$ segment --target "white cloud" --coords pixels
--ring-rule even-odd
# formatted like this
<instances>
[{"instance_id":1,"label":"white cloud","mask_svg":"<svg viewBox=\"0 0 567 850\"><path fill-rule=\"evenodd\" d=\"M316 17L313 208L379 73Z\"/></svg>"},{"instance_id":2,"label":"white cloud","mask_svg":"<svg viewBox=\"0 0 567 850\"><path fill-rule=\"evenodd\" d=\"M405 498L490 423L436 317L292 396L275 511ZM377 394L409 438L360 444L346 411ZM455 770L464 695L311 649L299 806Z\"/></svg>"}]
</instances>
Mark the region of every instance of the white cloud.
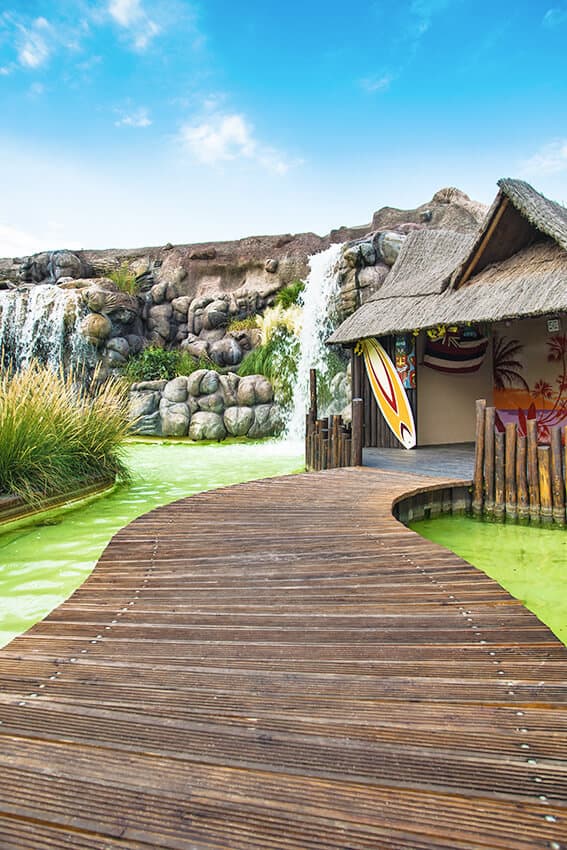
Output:
<instances>
[{"instance_id":1,"label":"white cloud","mask_svg":"<svg viewBox=\"0 0 567 850\"><path fill-rule=\"evenodd\" d=\"M55 230L50 230L48 234L39 235L30 233L5 224L0 223L0 257L18 257L25 256L45 250L53 250L54 246L58 243ZM75 242L65 242L66 247L71 250L77 250L81 248L80 244Z\"/></svg>"},{"instance_id":2,"label":"white cloud","mask_svg":"<svg viewBox=\"0 0 567 850\"><path fill-rule=\"evenodd\" d=\"M256 162L265 169L283 175L294 165L299 165L299 161L290 161L274 148L261 143L255 137L253 128L241 114L217 114L210 116L201 123L195 125L187 124L182 127L180 135L183 144L196 160L204 164L213 165L223 162L246 159Z\"/></svg>"},{"instance_id":3,"label":"white cloud","mask_svg":"<svg viewBox=\"0 0 567 850\"><path fill-rule=\"evenodd\" d=\"M542 20L542 24L547 28L553 29L560 26L567 24L567 8L553 7L547 10Z\"/></svg>"},{"instance_id":4,"label":"white cloud","mask_svg":"<svg viewBox=\"0 0 567 850\"><path fill-rule=\"evenodd\" d=\"M35 19L29 28L22 25L18 25L20 36L17 49L19 62L22 66L34 69L38 68L46 63L50 55L51 51L48 41L51 36L51 27L48 21L44 17L40 17Z\"/></svg>"},{"instance_id":5,"label":"white cloud","mask_svg":"<svg viewBox=\"0 0 567 850\"><path fill-rule=\"evenodd\" d=\"M161 27L154 21L150 19L139 0L110 0L108 7L109 14L118 25L127 31L134 47L139 50L145 50L152 39L161 32Z\"/></svg>"},{"instance_id":6,"label":"white cloud","mask_svg":"<svg viewBox=\"0 0 567 850\"><path fill-rule=\"evenodd\" d=\"M122 117L114 123L118 127L125 126L139 128L144 128L149 126L153 123L149 117L148 111L145 107L141 107L129 113L122 113Z\"/></svg>"},{"instance_id":7,"label":"white cloud","mask_svg":"<svg viewBox=\"0 0 567 850\"><path fill-rule=\"evenodd\" d=\"M545 175L556 174L567 171L567 139L557 139L545 145L531 157L521 163L521 170L524 175Z\"/></svg>"},{"instance_id":8,"label":"white cloud","mask_svg":"<svg viewBox=\"0 0 567 850\"><path fill-rule=\"evenodd\" d=\"M375 75L377 76L367 77L359 80L359 83L362 88L369 93L374 93L380 91L387 91L394 79L394 75L390 74L385 74L381 76Z\"/></svg>"}]
</instances>

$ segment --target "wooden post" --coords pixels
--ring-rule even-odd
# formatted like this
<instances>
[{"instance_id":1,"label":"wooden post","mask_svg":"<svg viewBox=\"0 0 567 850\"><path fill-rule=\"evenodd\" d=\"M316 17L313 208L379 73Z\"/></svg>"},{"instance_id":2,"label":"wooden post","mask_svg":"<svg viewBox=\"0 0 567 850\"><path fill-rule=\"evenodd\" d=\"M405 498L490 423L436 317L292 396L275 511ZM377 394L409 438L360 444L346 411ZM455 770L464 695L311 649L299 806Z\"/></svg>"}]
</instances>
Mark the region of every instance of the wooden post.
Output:
<instances>
[{"instance_id":1,"label":"wooden post","mask_svg":"<svg viewBox=\"0 0 567 850\"><path fill-rule=\"evenodd\" d=\"M515 521L517 518L517 500L516 477L516 450L517 430L515 422L508 422L505 427L505 475L506 497L506 520L511 520Z\"/></svg>"},{"instance_id":2,"label":"wooden post","mask_svg":"<svg viewBox=\"0 0 567 850\"><path fill-rule=\"evenodd\" d=\"M551 454L549 446L539 446L537 450L539 473L539 482L541 513L541 521L547 524L553 521L551 474Z\"/></svg>"},{"instance_id":3,"label":"wooden post","mask_svg":"<svg viewBox=\"0 0 567 850\"><path fill-rule=\"evenodd\" d=\"M528 480L529 502L529 512L531 521L538 522L540 517L540 498L537 445L537 423L535 419L529 419L527 422L527 460Z\"/></svg>"},{"instance_id":4,"label":"wooden post","mask_svg":"<svg viewBox=\"0 0 567 850\"><path fill-rule=\"evenodd\" d=\"M363 400L360 398L354 398L352 401L352 441L351 466L362 466L363 430Z\"/></svg>"},{"instance_id":5,"label":"wooden post","mask_svg":"<svg viewBox=\"0 0 567 850\"><path fill-rule=\"evenodd\" d=\"M309 413L307 413L305 419L305 466L308 471L311 469L311 418Z\"/></svg>"},{"instance_id":6,"label":"wooden post","mask_svg":"<svg viewBox=\"0 0 567 850\"><path fill-rule=\"evenodd\" d=\"M495 449L495 456L494 465L495 473L494 518L499 521L504 521L505 501L505 434L498 432L494 435Z\"/></svg>"},{"instance_id":7,"label":"wooden post","mask_svg":"<svg viewBox=\"0 0 567 850\"><path fill-rule=\"evenodd\" d=\"M316 370L312 368L309 373L310 379L310 412L312 416L314 422L317 418L317 375Z\"/></svg>"},{"instance_id":8,"label":"wooden post","mask_svg":"<svg viewBox=\"0 0 567 850\"><path fill-rule=\"evenodd\" d=\"M323 425L322 420L318 419L315 424L316 425L315 438L314 468L315 471L320 471L322 468L322 429Z\"/></svg>"},{"instance_id":9,"label":"wooden post","mask_svg":"<svg viewBox=\"0 0 567 850\"><path fill-rule=\"evenodd\" d=\"M527 463L527 437L518 435L517 441L516 462L517 500L517 508L518 518L521 523L525 523L529 522L529 503L526 461Z\"/></svg>"},{"instance_id":10,"label":"wooden post","mask_svg":"<svg viewBox=\"0 0 567 850\"><path fill-rule=\"evenodd\" d=\"M342 419L341 415L336 415L333 417L334 431L334 465L337 469L342 466Z\"/></svg>"},{"instance_id":11,"label":"wooden post","mask_svg":"<svg viewBox=\"0 0 567 850\"><path fill-rule=\"evenodd\" d=\"M484 453L485 419L486 402L484 399L476 400L476 420L475 443L475 460L473 490L473 514L478 517L482 515L483 501L483 475Z\"/></svg>"},{"instance_id":12,"label":"wooden post","mask_svg":"<svg viewBox=\"0 0 567 850\"><path fill-rule=\"evenodd\" d=\"M489 517L493 516L494 512L494 489L495 485L494 478L494 447L495 407L487 407L485 411L484 463L484 513Z\"/></svg>"},{"instance_id":13,"label":"wooden post","mask_svg":"<svg viewBox=\"0 0 567 850\"><path fill-rule=\"evenodd\" d=\"M564 527L566 518L565 511L565 487L563 475L562 461L561 431L560 427L553 427L551 430L551 468L553 500L553 518L555 523Z\"/></svg>"}]
</instances>

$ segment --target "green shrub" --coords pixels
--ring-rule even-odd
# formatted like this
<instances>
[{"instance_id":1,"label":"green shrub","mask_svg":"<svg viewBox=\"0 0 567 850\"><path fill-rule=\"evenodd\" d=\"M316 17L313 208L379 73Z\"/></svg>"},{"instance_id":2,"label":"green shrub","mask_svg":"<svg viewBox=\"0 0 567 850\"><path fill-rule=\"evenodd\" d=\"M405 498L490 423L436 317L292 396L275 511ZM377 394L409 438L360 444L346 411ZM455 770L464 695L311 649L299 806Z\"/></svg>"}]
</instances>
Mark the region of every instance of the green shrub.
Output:
<instances>
[{"instance_id":1,"label":"green shrub","mask_svg":"<svg viewBox=\"0 0 567 850\"><path fill-rule=\"evenodd\" d=\"M128 479L128 472L122 457L122 442L130 429L126 385L121 381L112 379L90 391L72 374L65 376L37 363L19 372L5 371L0 377L0 493L18 495L30 504L99 481L110 481L117 477Z\"/></svg>"},{"instance_id":2,"label":"green shrub","mask_svg":"<svg viewBox=\"0 0 567 850\"><path fill-rule=\"evenodd\" d=\"M182 352L178 350L168 350L153 346L149 346L128 360L123 373L125 378L132 382L138 382L154 380L170 380L178 376L188 376L198 369L207 369L221 372L226 371L209 358L203 357L197 359L187 352Z\"/></svg>"},{"instance_id":3,"label":"green shrub","mask_svg":"<svg viewBox=\"0 0 567 850\"><path fill-rule=\"evenodd\" d=\"M110 272L107 276L116 284L120 291L133 295L137 293L138 289L138 283L135 274L130 271L127 261L125 261L114 271Z\"/></svg>"},{"instance_id":4,"label":"green shrub","mask_svg":"<svg viewBox=\"0 0 567 850\"><path fill-rule=\"evenodd\" d=\"M275 305L287 309L292 306L298 304L300 295L302 294L305 288L305 284L302 280L296 279L290 284L278 292L275 298Z\"/></svg>"},{"instance_id":5,"label":"green shrub","mask_svg":"<svg viewBox=\"0 0 567 850\"><path fill-rule=\"evenodd\" d=\"M268 341L249 352L242 361L238 370L240 376L255 374L261 374L270 380L274 389L276 400L285 407L292 401L293 386L297 371L297 361L299 346L299 342L296 336L287 328L279 325L272 333Z\"/></svg>"}]
</instances>

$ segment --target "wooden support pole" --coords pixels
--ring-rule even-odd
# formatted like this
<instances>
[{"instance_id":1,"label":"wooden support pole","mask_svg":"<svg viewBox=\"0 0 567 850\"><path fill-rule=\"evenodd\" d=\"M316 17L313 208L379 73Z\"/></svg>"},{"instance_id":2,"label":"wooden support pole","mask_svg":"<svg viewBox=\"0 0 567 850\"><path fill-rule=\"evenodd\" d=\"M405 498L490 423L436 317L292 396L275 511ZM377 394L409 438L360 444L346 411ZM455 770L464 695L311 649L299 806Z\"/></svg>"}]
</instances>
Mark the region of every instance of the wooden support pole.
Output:
<instances>
[{"instance_id":1,"label":"wooden support pole","mask_svg":"<svg viewBox=\"0 0 567 850\"><path fill-rule=\"evenodd\" d=\"M317 375L316 370L312 368L309 373L310 381L310 414L312 415L313 423L317 418L318 413L317 408Z\"/></svg>"},{"instance_id":2,"label":"wooden support pole","mask_svg":"<svg viewBox=\"0 0 567 850\"><path fill-rule=\"evenodd\" d=\"M539 482L541 513L541 521L546 524L552 523L553 519L552 485L551 480L551 454L549 446L539 446L537 449L539 473Z\"/></svg>"},{"instance_id":3,"label":"wooden support pole","mask_svg":"<svg viewBox=\"0 0 567 850\"><path fill-rule=\"evenodd\" d=\"M314 447L314 462L313 467L315 471L320 471L322 467L321 465L322 443L322 420L318 419L315 424Z\"/></svg>"},{"instance_id":4,"label":"wooden support pole","mask_svg":"<svg viewBox=\"0 0 567 850\"><path fill-rule=\"evenodd\" d=\"M565 511L565 488L562 459L561 431L560 427L553 427L551 430L551 468L553 500L553 518L555 523L561 526L565 525L566 518Z\"/></svg>"},{"instance_id":5,"label":"wooden support pole","mask_svg":"<svg viewBox=\"0 0 567 850\"><path fill-rule=\"evenodd\" d=\"M484 453L485 419L486 402L484 399L476 400L476 420L475 443L475 459L473 489L473 514L478 517L482 516L483 502L483 475Z\"/></svg>"},{"instance_id":6,"label":"wooden support pole","mask_svg":"<svg viewBox=\"0 0 567 850\"><path fill-rule=\"evenodd\" d=\"M518 435L517 442L516 463L517 501L517 509L518 519L521 523L525 523L529 522L529 502L527 478L527 440L525 436Z\"/></svg>"},{"instance_id":7,"label":"wooden support pole","mask_svg":"<svg viewBox=\"0 0 567 850\"><path fill-rule=\"evenodd\" d=\"M340 468L342 465L342 444L343 436L342 419L341 415L336 415L333 417L334 429L334 464L335 468Z\"/></svg>"},{"instance_id":8,"label":"wooden support pole","mask_svg":"<svg viewBox=\"0 0 567 850\"><path fill-rule=\"evenodd\" d=\"M352 401L352 439L351 466L362 466L363 430L363 400L360 398L354 398Z\"/></svg>"},{"instance_id":9,"label":"wooden support pole","mask_svg":"<svg viewBox=\"0 0 567 850\"><path fill-rule=\"evenodd\" d=\"M494 506L494 518L498 521L504 521L505 503L505 434L498 432L494 435L495 451L494 469L495 473L494 477L495 483Z\"/></svg>"},{"instance_id":10,"label":"wooden support pole","mask_svg":"<svg viewBox=\"0 0 567 850\"><path fill-rule=\"evenodd\" d=\"M495 424L495 407L487 407L485 411L484 461L484 512L489 518L493 516L494 512L494 495L495 491L494 472L494 444L495 436L494 432Z\"/></svg>"},{"instance_id":11,"label":"wooden support pole","mask_svg":"<svg viewBox=\"0 0 567 850\"><path fill-rule=\"evenodd\" d=\"M305 417L305 466L308 471L311 469L311 422L310 415L308 412Z\"/></svg>"},{"instance_id":12,"label":"wooden support pole","mask_svg":"<svg viewBox=\"0 0 567 850\"><path fill-rule=\"evenodd\" d=\"M538 464L537 441L537 423L535 419L529 419L527 422L527 464L529 500L529 507L530 521L539 522L540 516L540 501L539 478Z\"/></svg>"},{"instance_id":13,"label":"wooden support pole","mask_svg":"<svg viewBox=\"0 0 567 850\"><path fill-rule=\"evenodd\" d=\"M505 427L505 476L506 498L506 520L516 521L517 517L517 496L516 473L516 456L517 430L515 422L508 422Z\"/></svg>"},{"instance_id":14,"label":"wooden support pole","mask_svg":"<svg viewBox=\"0 0 567 850\"><path fill-rule=\"evenodd\" d=\"M321 444L321 469L323 470L328 469L329 457L329 421L327 417L320 420L322 424L321 435L322 439Z\"/></svg>"}]
</instances>

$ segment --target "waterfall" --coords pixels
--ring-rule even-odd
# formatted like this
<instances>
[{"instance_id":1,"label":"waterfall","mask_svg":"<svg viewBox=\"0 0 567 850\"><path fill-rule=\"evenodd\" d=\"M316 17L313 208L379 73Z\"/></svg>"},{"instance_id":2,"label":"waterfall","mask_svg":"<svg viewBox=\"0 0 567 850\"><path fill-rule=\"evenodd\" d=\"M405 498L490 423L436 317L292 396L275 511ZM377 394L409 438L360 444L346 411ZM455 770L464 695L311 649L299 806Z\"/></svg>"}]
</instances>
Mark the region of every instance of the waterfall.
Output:
<instances>
[{"instance_id":1,"label":"waterfall","mask_svg":"<svg viewBox=\"0 0 567 850\"><path fill-rule=\"evenodd\" d=\"M63 290L55 285L40 284L24 290L0 291L0 350L4 359L17 369L25 368L34 359L55 369L65 364L78 369L82 366L84 351L84 338L78 333L80 321L84 314L79 293L72 290Z\"/></svg>"},{"instance_id":2,"label":"waterfall","mask_svg":"<svg viewBox=\"0 0 567 850\"><path fill-rule=\"evenodd\" d=\"M291 413L286 429L286 439L302 440L305 432L305 416L309 406L309 369L314 368L321 372L325 372L325 340L331 332L329 308L333 298L339 291L339 281L336 267L342 248L342 244L333 244L327 249L309 258L310 271L301 297L303 304L303 317L299 341L300 345L297 374L294 386Z\"/></svg>"}]
</instances>

